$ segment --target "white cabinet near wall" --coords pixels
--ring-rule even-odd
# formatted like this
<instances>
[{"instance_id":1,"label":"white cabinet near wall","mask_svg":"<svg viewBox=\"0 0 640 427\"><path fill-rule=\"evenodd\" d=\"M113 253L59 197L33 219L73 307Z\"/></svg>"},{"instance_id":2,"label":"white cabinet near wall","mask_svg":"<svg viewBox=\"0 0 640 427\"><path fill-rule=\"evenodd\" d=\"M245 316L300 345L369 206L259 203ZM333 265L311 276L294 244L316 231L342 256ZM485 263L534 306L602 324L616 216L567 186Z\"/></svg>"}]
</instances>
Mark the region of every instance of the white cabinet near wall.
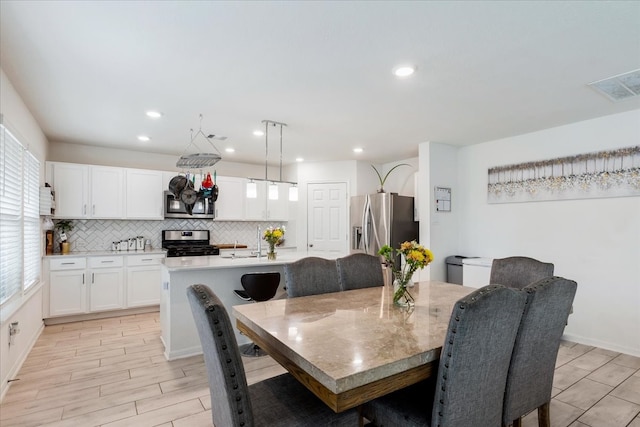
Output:
<instances>
[{"instance_id":1,"label":"white cabinet near wall","mask_svg":"<svg viewBox=\"0 0 640 427\"><path fill-rule=\"evenodd\" d=\"M148 255L131 255L126 258L127 290L127 308L144 306L155 305L160 304L161 290L161 266L164 255L158 254L152 254Z\"/></svg>"},{"instance_id":2,"label":"white cabinet near wall","mask_svg":"<svg viewBox=\"0 0 640 427\"><path fill-rule=\"evenodd\" d=\"M125 169L126 173L126 219L143 219L160 220L164 219L163 210L163 172L161 171L134 169Z\"/></svg>"},{"instance_id":3,"label":"white cabinet near wall","mask_svg":"<svg viewBox=\"0 0 640 427\"><path fill-rule=\"evenodd\" d=\"M216 183L219 191L218 197L215 203L215 220L224 220L239 221L244 219L246 192L245 183L247 180L243 178L231 177L217 177Z\"/></svg>"},{"instance_id":4,"label":"white cabinet near wall","mask_svg":"<svg viewBox=\"0 0 640 427\"><path fill-rule=\"evenodd\" d=\"M49 260L49 316L58 316L73 315L119 309L124 308L124 294L125 290L123 256L100 256L98 257L57 257Z\"/></svg>"},{"instance_id":5,"label":"white cabinet near wall","mask_svg":"<svg viewBox=\"0 0 640 427\"><path fill-rule=\"evenodd\" d=\"M124 218L124 173L123 168L55 162L47 162L47 179L54 189L56 206L55 217L69 219L105 219Z\"/></svg>"},{"instance_id":6,"label":"white cabinet near wall","mask_svg":"<svg viewBox=\"0 0 640 427\"><path fill-rule=\"evenodd\" d=\"M101 257L92 257L88 258L89 264L88 279L89 277L89 311L93 312L120 309L124 308L123 296L124 292L123 256L103 256Z\"/></svg>"},{"instance_id":7,"label":"white cabinet near wall","mask_svg":"<svg viewBox=\"0 0 640 427\"><path fill-rule=\"evenodd\" d=\"M48 180L53 186L55 193L55 200L56 204L55 217L72 219L79 218L88 218L88 213L87 208L89 196L89 165L51 162L47 163L49 179Z\"/></svg>"},{"instance_id":8,"label":"white cabinet near wall","mask_svg":"<svg viewBox=\"0 0 640 427\"><path fill-rule=\"evenodd\" d=\"M76 314L86 312L87 304L86 269L86 258L70 258L65 257L63 258L50 260L49 271L50 269L49 282L50 291L49 310L51 316L59 316Z\"/></svg>"},{"instance_id":9,"label":"white cabinet near wall","mask_svg":"<svg viewBox=\"0 0 640 427\"><path fill-rule=\"evenodd\" d=\"M122 168L98 166L90 166L91 187L90 188L90 208L89 217L93 218L108 219L116 219L124 217L124 172Z\"/></svg>"}]
</instances>

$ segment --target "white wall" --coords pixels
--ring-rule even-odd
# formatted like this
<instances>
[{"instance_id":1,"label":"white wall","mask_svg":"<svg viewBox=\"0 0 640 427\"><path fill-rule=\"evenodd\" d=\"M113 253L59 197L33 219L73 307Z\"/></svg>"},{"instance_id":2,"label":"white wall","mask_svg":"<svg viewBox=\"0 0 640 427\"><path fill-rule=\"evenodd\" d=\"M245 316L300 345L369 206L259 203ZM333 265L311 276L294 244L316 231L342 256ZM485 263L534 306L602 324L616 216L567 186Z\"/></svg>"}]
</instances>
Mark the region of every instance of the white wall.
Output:
<instances>
[{"instance_id":1,"label":"white wall","mask_svg":"<svg viewBox=\"0 0 640 427\"><path fill-rule=\"evenodd\" d=\"M78 163L107 166L124 167L181 172L176 166L179 155L158 154L111 148L90 146L63 142L52 142L47 160L74 163ZM234 162L224 158L207 170L216 170L218 175L238 177L265 178L264 164L260 165ZM268 179L279 179L279 168L275 166L268 166ZM283 179L287 179L288 168L283 167Z\"/></svg>"},{"instance_id":2,"label":"white wall","mask_svg":"<svg viewBox=\"0 0 640 427\"><path fill-rule=\"evenodd\" d=\"M381 168L378 168L383 178L393 167L401 164L405 164L409 166L400 166L393 170L386 179L384 186L385 191L395 193L406 196L415 196L415 187L416 179L415 177L418 172L419 166L419 158L417 157L407 159L384 164ZM371 170L374 174L376 173L372 170ZM376 175L376 180L378 179Z\"/></svg>"},{"instance_id":3,"label":"white wall","mask_svg":"<svg viewBox=\"0 0 640 427\"><path fill-rule=\"evenodd\" d=\"M419 145L418 201L420 220L420 243L433 251L435 260L419 275L421 280L432 279L446 281L446 257L453 255L459 255L458 245L459 221L461 210L460 199L461 195L458 189L458 170L457 161L458 147L430 142L426 142ZM451 188L451 212L436 212L435 197L435 186Z\"/></svg>"},{"instance_id":4,"label":"white wall","mask_svg":"<svg viewBox=\"0 0 640 427\"><path fill-rule=\"evenodd\" d=\"M515 255L521 255L555 263L555 274L577 281L578 289L572 314L565 332L567 339L640 356L640 197L590 199L500 204L487 204L487 174L490 167L639 145L640 138L640 109L524 135L461 148L458 155L459 189L453 193L454 205L459 213L459 250L462 254L497 258ZM432 248L437 255L439 248L434 244Z\"/></svg>"},{"instance_id":5,"label":"white wall","mask_svg":"<svg viewBox=\"0 0 640 427\"><path fill-rule=\"evenodd\" d=\"M0 401L8 389L8 380L15 376L43 327L42 317L42 283L32 286L27 294L4 305L1 310L0 335ZM3 122L40 162L40 181L44 183L44 165L47 153L48 143L41 129L2 69L0 69L0 113L3 117ZM13 322L19 322L20 333L15 338L14 345L8 346L8 325Z\"/></svg>"}]
</instances>

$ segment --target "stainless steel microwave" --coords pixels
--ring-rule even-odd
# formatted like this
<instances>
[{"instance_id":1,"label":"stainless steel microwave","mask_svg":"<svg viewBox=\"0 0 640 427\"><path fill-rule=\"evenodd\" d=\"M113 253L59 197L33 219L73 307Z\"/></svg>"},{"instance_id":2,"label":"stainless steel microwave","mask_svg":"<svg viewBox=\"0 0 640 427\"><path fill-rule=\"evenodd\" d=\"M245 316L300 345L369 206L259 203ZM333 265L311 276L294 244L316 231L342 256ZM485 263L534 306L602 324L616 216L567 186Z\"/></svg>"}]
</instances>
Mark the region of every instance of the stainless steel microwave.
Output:
<instances>
[{"instance_id":1,"label":"stainless steel microwave","mask_svg":"<svg viewBox=\"0 0 640 427\"><path fill-rule=\"evenodd\" d=\"M204 197L199 194L193 206L191 214L188 211L187 207L180 199L175 197L173 193L169 191L164 191L164 218L180 218L203 219L210 219L214 218L214 200L212 196Z\"/></svg>"}]
</instances>

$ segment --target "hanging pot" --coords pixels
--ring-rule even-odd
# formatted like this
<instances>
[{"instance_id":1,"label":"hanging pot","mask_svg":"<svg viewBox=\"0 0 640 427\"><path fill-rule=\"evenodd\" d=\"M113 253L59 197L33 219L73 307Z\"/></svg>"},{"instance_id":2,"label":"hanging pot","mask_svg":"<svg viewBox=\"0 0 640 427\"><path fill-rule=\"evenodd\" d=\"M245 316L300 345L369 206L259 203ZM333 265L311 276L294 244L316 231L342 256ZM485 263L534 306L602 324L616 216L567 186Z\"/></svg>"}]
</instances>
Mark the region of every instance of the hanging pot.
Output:
<instances>
[{"instance_id":1,"label":"hanging pot","mask_svg":"<svg viewBox=\"0 0 640 427\"><path fill-rule=\"evenodd\" d=\"M186 205L191 205L192 208L197 199L197 193L194 189L189 186L183 190L182 191L180 195L180 198L182 202Z\"/></svg>"},{"instance_id":2,"label":"hanging pot","mask_svg":"<svg viewBox=\"0 0 640 427\"><path fill-rule=\"evenodd\" d=\"M168 188L174 195L176 199L180 198L182 192L188 184L188 179L184 176L180 175L173 177L170 181Z\"/></svg>"},{"instance_id":3,"label":"hanging pot","mask_svg":"<svg viewBox=\"0 0 640 427\"><path fill-rule=\"evenodd\" d=\"M215 184L214 183L212 190L212 198L214 202L218 200L217 199L219 194L219 189L217 185Z\"/></svg>"},{"instance_id":4,"label":"hanging pot","mask_svg":"<svg viewBox=\"0 0 640 427\"><path fill-rule=\"evenodd\" d=\"M188 215L192 215L193 213L193 204L185 204L185 209Z\"/></svg>"}]
</instances>

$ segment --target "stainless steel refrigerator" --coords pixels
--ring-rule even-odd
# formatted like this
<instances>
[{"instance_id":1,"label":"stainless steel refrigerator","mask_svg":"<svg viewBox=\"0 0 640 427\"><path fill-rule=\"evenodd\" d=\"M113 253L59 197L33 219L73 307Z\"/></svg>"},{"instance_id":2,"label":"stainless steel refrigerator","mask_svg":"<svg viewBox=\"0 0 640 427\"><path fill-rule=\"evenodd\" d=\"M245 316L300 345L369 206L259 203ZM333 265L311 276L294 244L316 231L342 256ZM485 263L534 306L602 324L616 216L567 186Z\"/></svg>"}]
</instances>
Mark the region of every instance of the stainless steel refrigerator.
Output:
<instances>
[{"instance_id":1,"label":"stainless steel refrigerator","mask_svg":"<svg viewBox=\"0 0 640 427\"><path fill-rule=\"evenodd\" d=\"M351 253L361 252L376 255L380 248L386 244L397 249L403 241L419 240L419 223L414 220L414 198L393 193L378 193L361 196L351 197L350 214L351 246Z\"/></svg>"}]
</instances>

